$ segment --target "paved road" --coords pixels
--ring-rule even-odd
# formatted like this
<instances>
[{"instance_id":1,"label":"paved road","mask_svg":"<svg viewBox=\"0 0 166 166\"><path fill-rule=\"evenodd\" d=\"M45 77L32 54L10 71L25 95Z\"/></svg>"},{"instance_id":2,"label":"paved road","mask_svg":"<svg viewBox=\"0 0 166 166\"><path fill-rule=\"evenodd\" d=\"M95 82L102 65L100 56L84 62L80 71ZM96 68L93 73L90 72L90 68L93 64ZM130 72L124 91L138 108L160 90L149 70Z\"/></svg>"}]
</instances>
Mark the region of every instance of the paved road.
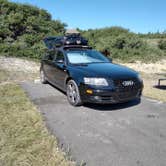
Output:
<instances>
[{"instance_id":1,"label":"paved road","mask_svg":"<svg viewBox=\"0 0 166 166\"><path fill-rule=\"evenodd\" d=\"M27 82L21 85L28 94L33 102L37 104L46 122L46 124L49 129L59 140L60 144L66 149L70 148L70 152L74 159L79 163L83 161L89 166L166 166L166 105L143 97L141 103L136 101L124 104L102 106L98 105L88 105L75 108L69 105L65 95L50 85L44 85Z\"/></svg>"}]
</instances>

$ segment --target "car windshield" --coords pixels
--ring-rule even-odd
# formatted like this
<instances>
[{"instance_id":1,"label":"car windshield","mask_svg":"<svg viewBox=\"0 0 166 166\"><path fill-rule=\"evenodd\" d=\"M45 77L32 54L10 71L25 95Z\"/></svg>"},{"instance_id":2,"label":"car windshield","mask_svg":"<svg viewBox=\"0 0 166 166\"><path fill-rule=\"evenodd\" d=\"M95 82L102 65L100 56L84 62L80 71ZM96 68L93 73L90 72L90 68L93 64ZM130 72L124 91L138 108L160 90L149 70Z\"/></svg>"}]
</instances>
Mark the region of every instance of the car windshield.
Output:
<instances>
[{"instance_id":1,"label":"car windshield","mask_svg":"<svg viewBox=\"0 0 166 166\"><path fill-rule=\"evenodd\" d=\"M106 63L110 62L106 57L99 52L94 50L69 50L71 51L67 51L67 55L69 62L69 63L74 64L82 64L97 63Z\"/></svg>"}]
</instances>

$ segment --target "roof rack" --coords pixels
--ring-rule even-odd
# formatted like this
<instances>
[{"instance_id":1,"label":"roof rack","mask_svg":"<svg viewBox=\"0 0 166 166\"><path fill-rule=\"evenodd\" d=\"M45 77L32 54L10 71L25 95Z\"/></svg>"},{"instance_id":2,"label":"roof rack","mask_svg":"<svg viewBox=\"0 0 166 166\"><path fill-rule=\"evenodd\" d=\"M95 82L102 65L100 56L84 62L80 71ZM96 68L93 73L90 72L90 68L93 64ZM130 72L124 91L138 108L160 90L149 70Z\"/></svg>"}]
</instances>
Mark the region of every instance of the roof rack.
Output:
<instances>
[{"instance_id":1,"label":"roof rack","mask_svg":"<svg viewBox=\"0 0 166 166\"><path fill-rule=\"evenodd\" d=\"M66 49L78 48L91 49L92 49L92 47L85 45L64 45L63 48Z\"/></svg>"}]
</instances>

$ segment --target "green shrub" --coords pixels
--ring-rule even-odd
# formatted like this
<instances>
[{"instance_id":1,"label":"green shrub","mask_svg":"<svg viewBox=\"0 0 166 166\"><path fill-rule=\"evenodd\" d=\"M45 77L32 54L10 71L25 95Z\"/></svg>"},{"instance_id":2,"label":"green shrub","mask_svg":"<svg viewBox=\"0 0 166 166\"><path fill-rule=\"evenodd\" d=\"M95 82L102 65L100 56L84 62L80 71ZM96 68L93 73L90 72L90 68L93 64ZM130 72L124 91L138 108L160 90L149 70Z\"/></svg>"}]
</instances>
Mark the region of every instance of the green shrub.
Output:
<instances>
[{"instance_id":1,"label":"green shrub","mask_svg":"<svg viewBox=\"0 0 166 166\"><path fill-rule=\"evenodd\" d=\"M166 40L160 40L158 44L158 47L162 50L166 50Z\"/></svg>"},{"instance_id":2,"label":"green shrub","mask_svg":"<svg viewBox=\"0 0 166 166\"><path fill-rule=\"evenodd\" d=\"M111 28L107 28L94 30L83 31L82 34L85 37L89 40L89 44L93 47L100 51L102 51L106 48L111 54L110 56L114 59L118 59L127 62L131 62L139 60L145 62L157 61L166 56L166 54L163 50L156 48L158 47L153 47L145 40L141 37L140 39L139 35L132 33L128 30L120 27L115 27Z\"/></svg>"},{"instance_id":3,"label":"green shrub","mask_svg":"<svg viewBox=\"0 0 166 166\"><path fill-rule=\"evenodd\" d=\"M30 5L27 5L10 2L6 0L0 0L0 55L11 56L23 57L34 58L40 58L42 55L44 51L43 51L45 47L43 43L43 38L47 36L59 35L63 33L65 29L65 24L58 20L53 20L51 19L51 15L46 11Z\"/></svg>"},{"instance_id":4,"label":"green shrub","mask_svg":"<svg viewBox=\"0 0 166 166\"><path fill-rule=\"evenodd\" d=\"M44 53L45 47L42 41L44 37L62 35L65 30L66 24L65 24L58 20L52 20L50 14L46 11L30 5L14 3L7 0L0 0L0 55L22 57L35 58L39 59ZM80 31L84 37L88 39L90 45L95 49L101 51L106 49L110 52L113 59L119 59L125 61L133 61L140 60L146 62L155 61L161 58L166 56L166 40L163 39L166 38L166 33L161 34L159 33L154 34L150 33L145 35L141 34L136 34L131 32L127 29L120 27L110 27L106 28L83 31ZM158 37L163 38L159 43L157 48L149 44L145 39L150 38Z\"/></svg>"},{"instance_id":5,"label":"green shrub","mask_svg":"<svg viewBox=\"0 0 166 166\"><path fill-rule=\"evenodd\" d=\"M122 36L117 37L114 41L113 46L113 48L119 49L123 49L124 48L126 44L126 40L124 36L120 37Z\"/></svg>"}]
</instances>

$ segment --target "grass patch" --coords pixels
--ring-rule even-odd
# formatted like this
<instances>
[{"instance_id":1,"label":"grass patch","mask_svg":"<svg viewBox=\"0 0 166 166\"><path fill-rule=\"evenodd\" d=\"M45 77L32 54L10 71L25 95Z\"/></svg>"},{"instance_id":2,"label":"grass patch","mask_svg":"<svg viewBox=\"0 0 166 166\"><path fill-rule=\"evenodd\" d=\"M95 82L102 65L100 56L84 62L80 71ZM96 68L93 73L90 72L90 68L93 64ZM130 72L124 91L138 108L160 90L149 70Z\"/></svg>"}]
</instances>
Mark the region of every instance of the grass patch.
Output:
<instances>
[{"instance_id":1,"label":"grass patch","mask_svg":"<svg viewBox=\"0 0 166 166\"><path fill-rule=\"evenodd\" d=\"M20 71L9 71L2 69L0 69L0 83L9 82L18 82L28 80L32 80L36 79L39 75L38 73L31 73Z\"/></svg>"},{"instance_id":2,"label":"grass patch","mask_svg":"<svg viewBox=\"0 0 166 166\"><path fill-rule=\"evenodd\" d=\"M0 69L0 83L8 81L9 77L9 72L8 72L4 70Z\"/></svg>"},{"instance_id":3,"label":"grass patch","mask_svg":"<svg viewBox=\"0 0 166 166\"><path fill-rule=\"evenodd\" d=\"M64 166L75 165L70 161L69 161L64 157L64 153L58 149L57 142L54 137L50 135L45 127L42 119L40 114L32 103L28 99L23 91L17 84L13 84L0 85L0 146L0 165L7 166Z\"/></svg>"},{"instance_id":4,"label":"grass patch","mask_svg":"<svg viewBox=\"0 0 166 166\"><path fill-rule=\"evenodd\" d=\"M158 79L161 78L162 78L162 76L155 74L148 74L142 73L142 75L144 82L144 86L143 95L147 97L161 101L166 102L166 90L160 89L153 87L156 86L158 83ZM164 83L166 82L161 82Z\"/></svg>"}]
</instances>

